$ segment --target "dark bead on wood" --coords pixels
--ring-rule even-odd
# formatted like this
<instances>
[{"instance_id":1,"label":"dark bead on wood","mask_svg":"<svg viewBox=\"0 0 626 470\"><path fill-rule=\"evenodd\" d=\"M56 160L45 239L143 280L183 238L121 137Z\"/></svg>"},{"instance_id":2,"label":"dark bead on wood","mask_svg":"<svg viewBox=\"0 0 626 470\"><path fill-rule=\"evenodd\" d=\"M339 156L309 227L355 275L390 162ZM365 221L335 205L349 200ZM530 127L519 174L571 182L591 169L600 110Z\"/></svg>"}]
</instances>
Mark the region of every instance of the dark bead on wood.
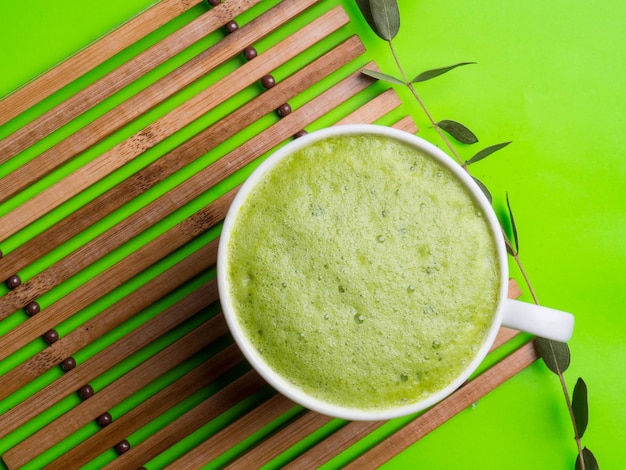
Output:
<instances>
[{"instance_id":1,"label":"dark bead on wood","mask_svg":"<svg viewBox=\"0 0 626 470\"><path fill-rule=\"evenodd\" d=\"M280 117L284 117L288 115L292 112L292 108L291 107L288 103L283 103L278 109L277 107L277 112Z\"/></svg>"},{"instance_id":2,"label":"dark bead on wood","mask_svg":"<svg viewBox=\"0 0 626 470\"><path fill-rule=\"evenodd\" d=\"M208 0L208 2L210 5L215 7L216 6L220 4L221 2L221 0Z\"/></svg>"},{"instance_id":3,"label":"dark bead on wood","mask_svg":"<svg viewBox=\"0 0 626 470\"><path fill-rule=\"evenodd\" d=\"M305 130L303 129L294 134L294 138L299 138L305 136L308 132Z\"/></svg>"},{"instance_id":4,"label":"dark bead on wood","mask_svg":"<svg viewBox=\"0 0 626 470\"><path fill-rule=\"evenodd\" d=\"M12 290L16 288L21 285L22 282L20 277L16 274L9 277L5 282L6 286L10 289Z\"/></svg>"},{"instance_id":5,"label":"dark bead on wood","mask_svg":"<svg viewBox=\"0 0 626 470\"><path fill-rule=\"evenodd\" d=\"M237 22L233 20L232 20L228 22L224 25L225 32L229 34L237 30L239 27Z\"/></svg>"},{"instance_id":6,"label":"dark bead on wood","mask_svg":"<svg viewBox=\"0 0 626 470\"><path fill-rule=\"evenodd\" d=\"M64 360L60 363L60 366L63 371L67 372L75 368L77 364L74 358L70 356Z\"/></svg>"},{"instance_id":7,"label":"dark bead on wood","mask_svg":"<svg viewBox=\"0 0 626 470\"><path fill-rule=\"evenodd\" d=\"M96 419L96 423L101 427L105 427L112 423L113 419L111 414L109 412L105 412Z\"/></svg>"},{"instance_id":8,"label":"dark bead on wood","mask_svg":"<svg viewBox=\"0 0 626 470\"><path fill-rule=\"evenodd\" d=\"M92 397L93 396L95 392L92 386L91 386L87 384L78 390L78 394L81 399L85 400Z\"/></svg>"},{"instance_id":9,"label":"dark bead on wood","mask_svg":"<svg viewBox=\"0 0 626 470\"><path fill-rule=\"evenodd\" d=\"M255 48L251 46L247 46L243 51L244 58L247 60L251 60L257 57L257 52Z\"/></svg>"},{"instance_id":10,"label":"dark bead on wood","mask_svg":"<svg viewBox=\"0 0 626 470\"><path fill-rule=\"evenodd\" d=\"M57 331L53 329L52 329L48 331L42 336L42 337L45 342L49 345L50 345L54 343L59 340L59 335Z\"/></svg>"},{"instance_id":11,"label":"dark bead on wood","mask_svg":"<svg viewBox=\"0 0 626 470\"><path fill-rule=\"evenodd\" d=\"M264 88L269 89L275 86L276 82L273 76L271 75L266 75L261 78L261 84Z\"/></svg>"},{"instance_id":12,"label":"dark bead on wood","mask_svg":"<svg viewBox=\"0 0 626 470\"><path fill-rule=\"evenodd\" d=\"M40 305L35 301L28 303L24 308L24 310L28 316L33 316L40 312L41 310Z\"/></svg>"},{"instance_id":13,"label":"dark bead on wood","mask_svg":"<svg viewBox=\"0 0 626 470\"><path fill-rule=\"evenodd\" d=\"M115 445L114 450L120 455L130 450L130 443L126 440L122 440L122 441Z\"/></svg>"}]
</instances>

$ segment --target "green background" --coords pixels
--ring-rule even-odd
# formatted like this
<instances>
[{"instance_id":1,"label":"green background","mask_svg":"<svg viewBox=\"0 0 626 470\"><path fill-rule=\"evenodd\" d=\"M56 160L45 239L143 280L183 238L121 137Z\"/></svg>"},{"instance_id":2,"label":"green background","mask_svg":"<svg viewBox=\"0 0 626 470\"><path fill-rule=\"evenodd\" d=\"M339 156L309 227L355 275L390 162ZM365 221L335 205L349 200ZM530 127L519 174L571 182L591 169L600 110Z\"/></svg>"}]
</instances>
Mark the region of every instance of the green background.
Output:
<instances>
[{"instance_id":1,"label":"green background","mask_svg":"<svg viewBox=\"0 0 626 470\"><path fill-rule=\"evenodd\" d=\"M624 154L626 49L623 26L626 22L626 5L618 0L595 2L549 1L504 2L492 0L430 2L398 0L403 24L394 44L410 77L424 70L463 61L478 62L418 86L418 91L437 120L456 119L474 130L481 142L472 147L457 147L464 158L469 158L480 148L507 140L514 143L471 168L491 190L497 212L504 214L508 192L519 232L521 257L542 304L575 313L576 327L571 343L572 363L565 375L570 393L578 377L583 377L589 389L590 422L583 443L593 451L603 469L622 469L626 416L626 341L624 269L626 262L626 163ZM385 468L505 468L572 469L577 450L559 382L541 363L536 363L389 462ZM0 0L0 96L7 94L147 7L150 0L110 0L106 2ZM370 54L385 72L397 73L386 45L370 32L352 1L341 0ZM405 104L405 110L413 115L423 137L441 145L423 114L404 90L398 90ZM24 122L20 117L1 129L0 138ZM510 271L521 282L517 268Z\"/></svg>"}]
</instances>

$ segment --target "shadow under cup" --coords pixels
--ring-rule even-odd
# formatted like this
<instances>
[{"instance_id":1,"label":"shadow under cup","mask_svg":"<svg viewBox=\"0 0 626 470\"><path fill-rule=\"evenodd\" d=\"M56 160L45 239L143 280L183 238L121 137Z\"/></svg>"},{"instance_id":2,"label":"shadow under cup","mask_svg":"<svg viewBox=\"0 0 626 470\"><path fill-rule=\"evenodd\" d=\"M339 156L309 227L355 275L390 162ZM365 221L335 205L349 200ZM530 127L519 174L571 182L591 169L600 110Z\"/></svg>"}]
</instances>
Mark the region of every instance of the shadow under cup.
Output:
<instances>
[{"instance_id":1,"label":"shadow under cup","mask_svg":"<svg viewBox=\"0 0 626 470\"><path fill-rule=\"evenodd\" d=\"M351 420L384 420L413 413L425 409L442 400L464 383L486 356L502 324L542 336L562 341L568 340L573 330L573 317L569 314L507 299L508 281L507 255L500 225L487 199L472 178L446 154L431 144L411 134L391 128L373 125L347 125L325 129L308 134L286 145L270 156L254 171L241 188L230 208L224 223L218 251L217 272L220 297L223 311L232 335L248 361L269 384L289 398L307 408L328 415ZM446 170L463 185L470 195L474 207L479 210L488 227L495 251L495 262L497 266L497 298L495 311L488 313L492 320L483 332L483 341L467 354L468 359L459 373L447 379L445 384L423 396L404 398L391 405L377 408L348 405L317 397L295 384L291 378L276 370L265 358L263 352L250 338L249 330L242 323L233 294L232 279L229 275L230 265L231 236L241 217L242 210L252 190L268 183L268 176L276 166L302 149L343 136L372 136L379 139L386 139L411 147ZM349 360L351 353L337 353L337 357L333 357L333 361ZM259 229L255 234L255 244L259 240L263 241L263 231ZM356 312L353 320L357 323L363 323L363 316ZM325 295L330 303L341 294ZM332 384L324 383L323 387L332 394ZM298 355L296 342L289 354ZM323 209L311 204L311 213ZM410 375L399 374L400 381L407 380ZM255 328L268 330L270 324ZM378 242L383 243L383 235L378 235ZM321 233L317 236L322 239L327 235ZM247 295L258 295L257 291ZM302 315L308 315L302 308ZM350 365L345 363L346 371Z\"/></svg>"}]
</instances>

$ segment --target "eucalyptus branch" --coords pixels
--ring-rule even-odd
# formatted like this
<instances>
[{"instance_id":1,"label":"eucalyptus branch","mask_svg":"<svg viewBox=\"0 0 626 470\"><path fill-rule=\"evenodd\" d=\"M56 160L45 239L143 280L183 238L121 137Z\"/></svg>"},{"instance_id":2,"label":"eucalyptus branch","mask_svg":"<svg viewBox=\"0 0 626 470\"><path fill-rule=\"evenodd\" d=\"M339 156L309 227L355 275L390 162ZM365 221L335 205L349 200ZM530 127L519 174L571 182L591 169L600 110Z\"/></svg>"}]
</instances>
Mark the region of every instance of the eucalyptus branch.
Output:
<instances>
[{"instance_id":1,"label":"eucalyptus branch","mask_svg":"<svg viewBox=\"0 0 626 470\"><path fill-rule=\"evenodd\" d=\"M474 63L464 62L423 72L412 80L409 79L394 48L393 39L398 33L400 25L400 15L396 0L355 0L371 28L379 37L387 42L400 75L401 79L381 72L364 70L363 73L377 79L386 81L390 83L407 87L440 137L450 153L467 173L471 175L468 166L481 160L511 143L505 142L485 148L466 161L461 159L446 132L462 144L472 144L478 141L474 134L462 124L450 120L437 122L415 89L414 84L434 78L460 66ZM584 381L579 377L571 398L563 375L570 363L570 351L567 344L536 337L535 342L538 351L549 369L558 376L574 431L574 438L578 449L575 470L598 470L599 466L592 452L582 445L582 438L588 422L587 390ZM507 235L505 228L500 224L507 251L514 260L522 275L534 302L539 306L539 301L519 255L519 243L517 229L507 194L507 204L513 236L513 240ZM472 176L491 202L491 195L483 183Z\"/></svg>"}]
</instances>

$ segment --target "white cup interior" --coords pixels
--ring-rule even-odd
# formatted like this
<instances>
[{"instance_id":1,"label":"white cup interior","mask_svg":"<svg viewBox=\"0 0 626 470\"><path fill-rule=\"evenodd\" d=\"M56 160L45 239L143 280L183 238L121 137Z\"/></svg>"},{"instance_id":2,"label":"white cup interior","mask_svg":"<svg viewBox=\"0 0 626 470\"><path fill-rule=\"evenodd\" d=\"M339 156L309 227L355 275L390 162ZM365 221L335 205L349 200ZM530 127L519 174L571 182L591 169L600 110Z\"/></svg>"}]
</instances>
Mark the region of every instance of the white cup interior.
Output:
<instances>
[{"instance_id":1,"label":"white cup interior","mask_svg":"<svg viewBox=\"0 0 626 470\"><path fill-rule=\"evenodd\" d=\"M313 132L297 139L284 146L268 157L249 177L242 186L231 205L224 222L218 250L217 267L218 286L223 313L234 339L246 358L258 373L275 389L297 403L307 408L323 414L350 420L385 420L406 415L423 410L437 403L449 395L465 382L486 356L495 338L502 321L502 305L508 291L508 268L506 251L498 220L489 202L478 186L468 174L443 151L426 141L414 135L388 127L366 124L337 126ZM496 246L500 269L500 287L498 307L494 314L491 326L481 346L467 366L449 385L420 401L384 410L365 410L336 406L312 397L293 385L289 380L277 373L269 366L255 349L238 322L237 315L232 306L226 273L225 254L233 225L241 207L250 191L263 177L265 173L290 154L319 140L334 136L364 134L383 136L400 141L415 147L447 168L462 181L471 193L477 205L481 207L490 226Z\"/></svg>"}]
</instances>

